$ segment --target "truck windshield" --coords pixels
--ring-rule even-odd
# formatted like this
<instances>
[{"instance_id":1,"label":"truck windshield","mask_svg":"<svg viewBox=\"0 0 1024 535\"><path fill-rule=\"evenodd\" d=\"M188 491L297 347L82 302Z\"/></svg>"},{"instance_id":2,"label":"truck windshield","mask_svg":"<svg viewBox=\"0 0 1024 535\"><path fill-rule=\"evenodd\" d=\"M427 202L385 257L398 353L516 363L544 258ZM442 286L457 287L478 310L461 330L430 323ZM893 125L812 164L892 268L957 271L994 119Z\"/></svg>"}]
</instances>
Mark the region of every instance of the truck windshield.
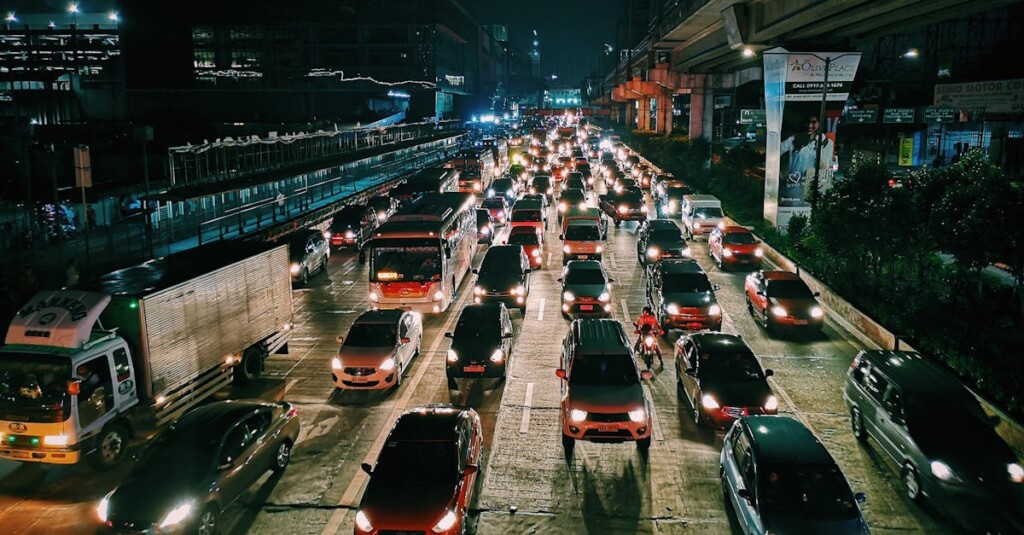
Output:
<instances>
[{"instance_id":1,"label":"truck windshield","mask_svg":"<svg viewBox=\"0 0 1024 535\"><path fill-rule=\"evenodd\" d=\"M68 402L67 386L70 378L70 364L67 359L35 354L4 353L0 355L0 410L19 416L19 420L38 423L64 421L70 413L70 406Z\"/></svg>"},{"instance_id":2,"label":"truck windshield","mask_svg":"<svg viewBox=\"0 0 1024 535\"><path fill-rule=\"evenodd\" d=\"M594 241L601 240L600 231L596 225L571 225L566 229L565 236L565 241Z\"/></svg>"},{"instance_id":3,"label":"truck windshield","mask_svg":"<svg viewBox=\"0 0 1024 535\"><path fill-rule=\"evenodd\" d=\"M694 218L701 219L719 219L723 217L722 209L718 207L698 207L694 209Z\"/></svg>"},{"instance_id":4,"label":"truck windshield","mask_svg":"<svg viewBox=\"0 0 1024 535\"><path fill-rule=\"evenodd\" d=\"M441 265L440 240L416 240L375 240L371 255L370 282L393 282L437 280L441 280Z\"/></svg>"}]
</instances>

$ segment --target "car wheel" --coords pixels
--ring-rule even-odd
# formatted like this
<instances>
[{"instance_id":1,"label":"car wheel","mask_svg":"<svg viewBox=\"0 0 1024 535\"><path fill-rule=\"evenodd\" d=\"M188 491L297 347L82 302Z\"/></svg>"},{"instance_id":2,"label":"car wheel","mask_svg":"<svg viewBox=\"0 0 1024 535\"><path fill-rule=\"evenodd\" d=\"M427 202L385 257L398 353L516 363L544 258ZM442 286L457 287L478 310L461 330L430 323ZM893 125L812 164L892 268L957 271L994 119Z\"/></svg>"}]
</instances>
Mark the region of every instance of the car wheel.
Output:
<instances>
[{"instance_id":1,"label":"car wheel","mask_svg":"<svg viewBox=\"0 0 1024 535\"><path fill-rule=\"evenodd\" d=\"M327 254L325 254L323 258L320 266L320 270L322 273L326 273L328 269L328 263L329 263Z\"/></svg>"},{"instance_id":2,"label":"car wheel","mask_svg":"<svg viewBox=\"0 0 1024 535\"><path fill-rule=\"evenodd\" d=\"M746 307L748 311L748 312L753 318L754 314L754 309L752 303L749 298L749 296L745 296Z\"/></svg>"},{"instance_id":3,"label":"car wheel","mask_svg":"<svg viewBox=\"0 0 1024 535\"><path fill-rule=\"evenodd\" d=\"M301 284L304 286L308 284L309 278L309 273L307 268L303 268L301 275Z\"/></svg>"},{"instance_id":4,"label":"car wheel","mask_svg":"<svg viewBox=\"0 0 1024 535\"><path fill-rule=\"evenodd\" d=\"M854 437L860 441L866 441L867 437L860 412L858 408L854 407L851 411L851 418L850 422Z\"/></svg>"},{"instance_id":5,"label":"car wheel","mask_svg":"<svg viewBox=\"0 0 1024 535\"><path fill-rule=\"evenodd\" d=\"M198 535L214 535L218 532L217 517L217 513L211 504L204 509L197 520L194 532Z\"/></svg>"},{"instance_id":6,"label":"car wheel","mask_svg":"<svg viewBox=\"0 0 1024 535\"><path fill-rule=\"evenodd\" d=\"M691 399L693 400L692 404L694 412L694 421L697 426L701 427L705 425L705 417L702 409L701 404L695 393Z\"/></svg>"},{"instance_id":7,"label":"car wheel","mask_svg":"<svg viewBox=\"0 0 1024 535\"><path fill-rule=\"evenodd\" d=\"M921 494L920 481L915 469L908 463L904 465L902 472L902 478L906 496L911 500L917 500Z\"/></svg>"},{"instance_id":8,"label":"car wheel","mask_svg":"<svg viewBox=\"0 0 1024 535\"><path fill-rule=\"evenodd\" d=\"M97 470L106 470L118 465L128 452L128 432L120 423L111 423L100 432L94 439L95 449L88 458L90 465Z\"/></svg>"},{"instance_id":9,"label":"car wheel","mask_svg":"<svg viewBox=\"0 0 1024 535\"><path fill-rule=\"evenodd\" d=\"M274 461L272 469L275 473L280 473L286 468L290 461L292 446L289 440L285 440L280 443L275 453Z\"/></svg>"},{"instance_id":10,"label":"car wheel","mask_svg":"<svg viewBox=\"0 0 1024 535\"><path fill-rule=\"evenodd\" d=\"M725 506L728 511L732 506L732 501L729 492L728 488L728 483L727 478L725 474L724 468L720 468L720 479L723 499Z\"/></svg>"},{"instance_id":11,"label":"car wheel","mask_svg":"<svg viewBox=\"0 0 1024 535\"><path fill-rule=\"evenodd\" d=\"M646 452L650 449L651 441L651 436L646 438L637 440L636 443L637 449L642 452Z\"/></svg>"},{"instance_id":12,"label":"car wheel","mask_svg":"<svg viewBox=\"0 0 1024 535\"><path fill-rule=\"evenodd\" d=\"M573 451L575 444L575 439L563 433L562 438L562 444L563 448L567 451Z\"/></svg>"}]
</instances>

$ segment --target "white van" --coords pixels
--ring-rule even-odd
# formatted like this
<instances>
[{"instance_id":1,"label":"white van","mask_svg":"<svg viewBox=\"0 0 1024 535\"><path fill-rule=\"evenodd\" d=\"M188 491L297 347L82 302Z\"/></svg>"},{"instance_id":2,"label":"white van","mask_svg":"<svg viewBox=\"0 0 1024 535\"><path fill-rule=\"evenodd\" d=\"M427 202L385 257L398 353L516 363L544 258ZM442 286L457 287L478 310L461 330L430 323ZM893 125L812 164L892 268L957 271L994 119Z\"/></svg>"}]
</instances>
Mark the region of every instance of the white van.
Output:
<instances>
[{"instance_id":1,"label":"white van","mask_svg":"<svg viewBox=\"0 0 1024 535\"><path fill-rule=\"evenodd\" d=\"M684 228L691 239L697 236L709 234L722 220L724 216L720 200L711 195L701 195L696 194L683 196L681 207L681 218Z\"/></svg>"}]
</instances>

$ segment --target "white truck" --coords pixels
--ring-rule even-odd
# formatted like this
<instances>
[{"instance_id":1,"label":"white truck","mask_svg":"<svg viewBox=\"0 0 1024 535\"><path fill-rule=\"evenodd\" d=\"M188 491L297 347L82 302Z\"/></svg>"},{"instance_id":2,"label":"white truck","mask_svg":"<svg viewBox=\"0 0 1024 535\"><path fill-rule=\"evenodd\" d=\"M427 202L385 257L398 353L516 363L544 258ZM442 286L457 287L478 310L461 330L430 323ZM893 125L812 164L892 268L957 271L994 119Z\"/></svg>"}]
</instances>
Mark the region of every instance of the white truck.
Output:
<instances>
[{"instance_id":1,"label":"white truck","mask_svg":"<svg viewBox=\"0 0 1024 535\"><path fill-rule=\"evenodd\" d=\"M691 239L708 234L723 221L724 216L719 199L711 195L692 194L683 196L681 204L681 220L688 235Z\"/></svg>"},{"instance_id":2,"label":"white truck","mask_svg":"<svg viewBox=\"0 0 1024 535\"><path fill-rule=\"evenodd\" d=\"M147 437L232 382L245 383L258 377L269 354L287 350L293 311L287 245L220 243L153 260L102 276L95 286L86 285L87 290L41 291L14 316L0 352L0 458L26 462L72 464L84 459L98 469L113 467L125 457L131 436Z\"/></svg>"}]
</instances>

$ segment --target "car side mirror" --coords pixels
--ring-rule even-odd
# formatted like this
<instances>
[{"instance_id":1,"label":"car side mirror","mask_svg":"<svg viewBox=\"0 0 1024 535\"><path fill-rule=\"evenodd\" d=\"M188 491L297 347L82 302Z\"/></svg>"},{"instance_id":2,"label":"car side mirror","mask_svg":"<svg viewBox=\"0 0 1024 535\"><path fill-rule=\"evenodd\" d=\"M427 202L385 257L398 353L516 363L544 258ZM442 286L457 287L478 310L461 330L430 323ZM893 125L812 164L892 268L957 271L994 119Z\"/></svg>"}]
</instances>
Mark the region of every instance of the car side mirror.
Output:
<instances>
[{"instance_id":1,"label":"car side mirror","mask_svg":"<svg viewBox=\"0 0 1024 535\"><path fill-rule=\"evenodd\" d=\"M559 239L564 240L565 238L564 239L564 234L559 234Z\"/></svg>"},{"instance_id":2,"label":"car side mirror","mask_svg":"<svg viewBox=\"0 0 1024 535\"><path fill-rule=\"evenodd\" d=\"M344 336L340 336L340 335L336 337L336 342L339 344L343 344L344 340Z\"/></svg>"},{"instance_id":3,"label":"car side mirror","mask_svg":"<svg viewBox=\"0 0 1024 535\"><path fill-rule=\"evenodd\" d=\"M653 379L653 372L650 370L643 370L640 375L642 380L649 380Z\"/></svg>"},{"instance_id":4,"label":"car side mirror","mask_svg":"<svg viewBox=\"0 0 1024 535\"><path fill-rule=\"evenodd\" d=\"M563 281L564 283L563 278L560 278L556 279L556 282L562 283Z\"/></svg>"},{"instance_id":5,"label":"car side mirror","mask_svg":"<svg viewBox=\"0 0 1024 535\"><path fill-rule=\"evenodd\" d=\"M453 333L451 332L445 332L444 335L444 337L449 338L453 338Z\"/></svg>"},{"instance_id":6,"label":"car side mirror","mask_svg":"<svg viewBox=\"0 0 1024 535\"><path fill-rule=\"evenodd\" d=\"M774 372L773 369L765 369L764 373L765 375L765 377L769 377L774 376Z\"/></svg>"},{"instance_id":7,"label":"car side mirror","mask_svg":"<svg viewBox=\"0 0 1024 535\"><path fill-rule=\"evenodd\" d=\"M820 292L815 292L813 293L814 297L820 297Z\"/></svg>"},{"instance_id":8,"label":"car side mirror","mask_svg":"<svg viewBox=\"0 0 1024 535\"><path fill-rule=\"evenodd\" d=\"M512 332L504 333L502 337L506 339L510 339L514 336Z\"/></svg>"},{"instance_id":9,"label":"car side mirror","mask_svg":"<svg viewBox=\"0 0 1024 535\"><path fill-rule=\"evenodd\" d=\"M616 280L612 278L609 278L608 281L609 283L613 283L617 281Z\"/></svg>"},{"instance_id":10,"label":"car side mirror","mask_svg":"<svg viewBox=\"0 0 1024 535\"><path fill-rule=\"evenodd\" d=\"M218 465L217 469L221 471L225 471L228 470L233 469L235 465L233 461L225 461Z\"/></svg>"},{"instance_id":11,"label":"car side mirror","mask_svg":"<svg viewBox=\"0 0 1024 535\"><path fill-rule=\"evenodd\" d=\"M401 344L409 344L411 341L412 340L408 337L404 337L400 339Z\"/></svg>"},{"instance_id":12,"label":"car side mirror","mask_svg":"<svg viewBox=\"0 0 1024 535\"><path fill-rule=\"evenodd\" d=\"M464 468L463 472L463 476L469 476L478 472L479 468L475 465L468 465Z\"/></svg>"},{"instance_id":13,"label":"car side mirror","mask_svg":"<svg viewBox=\"0 0 1024 535\"><path fill-rule=\"evenodd\" d=\"M857 492L854 496L857 503L862 504L866 503L867 501L867 497L866 493L862 492Z\"/></svg>"},{"instance_id":14,"label":"car side mirror","mask_svg":"<svg viewBox=\"0 0 1024 535\"><path fill-rule=\"evenodd\" d=\"M748 504L753 505L753 497L748 490L744 488L745 489L738 489L737 495L748 502Z\"/></svg>"},{"instance_id":15,"label":"car side mirror","mask_svg":"<svg viewBox=\"0 0 1024 535\"><path fill-rule=\"evenodd\" d=\"M696 368L687 368L685 371L686 375L693 376L691 377L695 377L697 376L697 372Z\"/></svg>"},{"instance_id":16,"label":"car side mirror","mask_svg":"<svg viewBox=\"0 0 1024 535\"><path fill-rule=\"evenodd\" d=\"M361 469L368 475L372 475L373 471L373 470L372 466L368 463L362 463L361 465Z\"/></svg>"},{"instance_id":17,"label":"car side mirror","mask_svg":"<svg viewBox=\"0 0 1024 535\"><path fill-rule=\"evenodd\" d=\"M478 274L478 269L473 269L470 271L474 274Z\"/></svg>"},{"instance_id":18,"label":"car side mirror","mask_svg":"<svg viewBox=\"0 0 1024 535\"><path fill-rule=\"evenodd\" d=\"M719 291L721 288L722 287L718 284L714 284L712 287L714 291Z\"/></svg>"},{"instance_id":19,"label":"car side mirror","mask_svg":"<svg viewBox=\"0 0 1024 535\"><path fill-rule=\"evenodd\" d=\"M560 368L555 371L557 377L561 379L565 379L566 377L566 373L564 369Z\"/></svg>"}]
</instances>

